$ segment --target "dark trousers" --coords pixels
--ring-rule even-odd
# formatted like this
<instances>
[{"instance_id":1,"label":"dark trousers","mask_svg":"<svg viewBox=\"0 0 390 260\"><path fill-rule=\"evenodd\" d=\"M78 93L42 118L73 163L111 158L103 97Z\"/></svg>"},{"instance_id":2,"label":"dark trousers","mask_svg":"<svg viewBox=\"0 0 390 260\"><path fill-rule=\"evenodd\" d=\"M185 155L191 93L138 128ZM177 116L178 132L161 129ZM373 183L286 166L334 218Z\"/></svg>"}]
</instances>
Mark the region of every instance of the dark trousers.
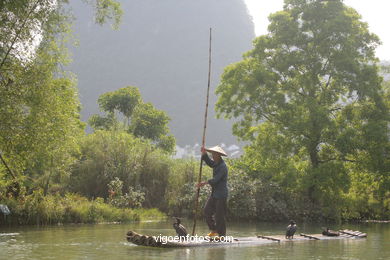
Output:
<instances>
[{"instance_id":1,"label":"dark trousers","mask_svg":"<svg viewBox=\"0 0 390 260\"><path fill-rule=\"evenodd\" d=\"M210 196L204 208L204 213L206 220L208 226L210 230L215 231L220 235L218 236L225 236L226 234L226 227L225 218L227 206L226 204L227 200L226 198L221 199L217 199Z\"/></svg>"}]
</instances>

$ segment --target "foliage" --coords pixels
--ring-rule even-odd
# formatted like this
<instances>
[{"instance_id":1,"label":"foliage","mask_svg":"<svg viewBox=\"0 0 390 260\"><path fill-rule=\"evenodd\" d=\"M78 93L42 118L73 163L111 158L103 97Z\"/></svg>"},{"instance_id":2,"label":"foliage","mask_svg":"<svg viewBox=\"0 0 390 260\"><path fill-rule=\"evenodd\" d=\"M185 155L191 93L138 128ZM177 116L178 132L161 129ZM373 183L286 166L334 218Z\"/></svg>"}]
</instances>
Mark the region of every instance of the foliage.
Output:
<instances>
[{"instance_id":1,"label":"foliage","mask_svg":"<svg viewBox=\"0 0 390 260\"><path fill-rule=\"evenodd\" d=\"M117 177L115 177L108 185L108 192L109 194L108 203L113 205L113 206L122 208L126 207L133 208L140 208L145 199L145 193L141 191L140 191L139 187L136 191L131 185L128 189L128 193L123 194L122 196L123 182Z\"/></svg>"},{"instance_id":2,"label":"foliage","mask_svg":"<svg viewBox=\"0 0 390 260\"><path fill-rule=\"evenodd\" d=\"M114 113L109 113L105 116L96 115L92 115L88 120L89 126L90 124L92 128L96 130L104 130L115 129L119 129L119 125Z\"/></svg>"},{"instance_id":3,"label":"foliage","mask_svg":"<svg viewBox=\"0 0 390 260\"><path fill-rule=\"evenodd\" d=\"M253 50L244 55L244 61L228 66L217 91L219 98L217 109L221 116L240 119L233 129L236 135L249 143L242 158L227 161L229 168L229 183L228 218L233 219L282 220L332 220L330 221L390 218L389 137L390 90L387 65L377 66L374 50L379 41L356 12L339 1L286 0L284 10L271 15L269 33L256 39ZM65 1L37 0L33 1L1 1L0 6L0 152L12 171L8 171L4 163L0 163L0 203L7 204L13 213L5 222L23 224L91 223L106 221L128 221L162 217L160 210L172 215L192 216L199 163L193 159L179 160L170 158L176 141L168 129L169 117L149 103L144 103L137 87L128 87L104 94L97 100L104 116L93 116L89 122L95 129L94 133L82 136L84 125L80 120L75 77L61 69L68 61L65 45L69 29L69 14L64 8ZM95 6L96 22L102 23L109 19L119 22L120 8L115 0L84 0ZM204 205L210 193L210 186L205 186L200 193L200 206ZM211 169L205 166L202 179L211 177ZM126 119L122 125L117 117Z\"/></svg>"},{"instance_id":4,"label":"foliage","mask_svg":"<svg viewBox=\"0 0 390 260\"><path fill-rule=\"evenodd\" d=\"M76 82L72 74L63 71L63 66L69 62L66 46L70 35L70 24L71 16L66 8L67 1L40 0L30 1L1 1L0 6L0 120L0 151L2 157L12 171L7 171L1 166L2 175L5 179L5 185L32 188L38 186L44 189L44 194L48 192L51 182L61 182L66 177L70 165L74 162L77 151L77 140L80 136L84 127L79 118L80 105L77 97ZM96 0L98 21L100 23L120 15L120 9L117 1Z\"/></svg>"},{"instance_id":5,"label":"foliage","mask_svg":"<svg viewBox=\"0 0 390 260\"><path fill-rule=\"evenodd\" d=\"M229 189L228 212L230 217L238 219L252 219L257 216L256 203L256 190L258 187L257 181L253 181L245 174L239 171L235 171L230 168L229 175Z\"/></svg>"},{"instance_id":6,"label":"foliage","mask_svg":"<svg viewBox=\"0 0 390 260\"><path fill-rule=\"evenodd\" d=\"M71 176L70 175L69 189L89 197L99 197L108 198L110 189L122 202L116 205L125 206L138 207L140 203L148 207L164 207L160 200L165 194L170 166L169 158L167 154L159 149L156 149L150 142L136 138L130 134L122 131L102 131L100 130L86 136L81 143L81 157L79 161L75 163Z\"/></svg>"},{"instance_id":7,"label":"foliage","mask_svg":"<svg viewBox=\"0 0 390 260\"><path fill-rule=\"evenodd\" d=\"M95 15L95 21L96 23L101 25L105 24L108 20L113 20L112 26L114 29L118 29L120 24L123 12L122 10L119 2L114 0L82 0L88 3L94 7Z\"/></svg>"},{"instance_id":8,"label":"foliage","mask_svg":"<svg viewBox=\"0 0 390 260\"><path fill-rule=\"evenodd\" d=\"M94 200L89 200L76 194L67 193L63 196L58 195L53 195L43 196L43 190L37 190L24 198L0 200L0 202L8 205L11 213L6 219L1 218L0 224L6 223L19 224L31 224L42 225L64 223L88 223L111 222L125 222L145 220L162 219L166 216L156 209L140 209L118 208L105 203L101 197Z\"/></svg>"},{"instance_id":9,"label":"foliage","mask_svg":"<svg viewBox=\"0 0 390 260\"><path fill-rule=\"evenodd\" d=\"M0 146L5 158L14 173L13 178L30 186L35 185L41 186L46 192L52 178L61 179L67 169L74 159L72 155L76 148L76 141L82 132L83 126L79 119L79 106L75 81L71 75L61 71L59 64L66 64L67 60L65 46L68 29L67 18L63 13L61 7L55 8L50 1L37 1L16 7L8 1L2 14L11 19L5 22L3 30L10 34L2 39L3 55L0 70L1 75L0 90L1 99L0 116L1 125ZM34 37L38 34L42 37L39 42L34 43ZM28 46L37 46L29 51ZM12 22L17 27L9 27ZM13 16L14 12L21 16Z\"/></svg>"},{"instance_id":10,"label":"foliage","mask_svg":"<svg viewBox=\"0 0 390 260\"><path fill-rule=\"evenodd\" d=\"M199 161L191 159L173 159L172 166L168 178L168 183L165 200L167 201L167 211L170 215L177 216L193 217L194 213L195 202L196 186L195 186L198 179ZM200 189L199 206L197 214L198 218L202 216L202 209L206 202L211 191L210 187L206 186ZM211 178L211 171L209 167L203 167L203 179L205 180Z\"/></svg>"},{"instance_id":11,"label":"foliage","mask_svg":"<svg viewBox=\"0 0 390 260\"><path fill-rule=\"evenodd\" d=\"M150 103L146 103L138 106L135 111L131 123L130 130L135 136L149 139L155 142L157 146L165 150L170 153L174 152L175 143L175 139L172 135L168 135L169 131L168 124L170 119L165 112L157 109Z\"/></svg>"},{"instance_id":12,"label":"foliage","mask_svg":"<svg viewBox=\"0 0 390 260\"><path fill-rule=\"evenodd\" d=\"M129 87L121 88L115 91L106 93L101 95L98 100L98 103L101 110L107 113L113 114L117 111L123 114L129 123L129 121L134 111L138 104L142 102L140 93L137 87L127 86Z\"/></svg>"},{"instance_id":13,"label":"foliage","mask_svg":"<svg viewBox=\"0 0 390 260\"><path fill-rule=\"evenodd\" d=\"M285 0L284 9L269 16L270 23L267 34L259 37L254 41L254 49L245 54L243 60L226 68L217 91L219 98L217 104L217 111L226 117L240 119L233 127L233 133L242 139L250 142L243 160L243 168L252 176L266 183L276 183L304 201L314 215L324 218L338 218L346 204L345 199L351 185L351 176L367 172L375 178L384 180L372 196L379 201L383 201L389 179L389 119L389 105L385 98L382 81L379 75L374 51L379 42L378 37L368 31L368 25L360 20L360 15L353 9L344 5L341 1L325 1Z\"/></svg>"},{"instance_id":14,"label":"foliage","mask_svg":"<svg viewBox=\"0 0 390 260\"><path fill-rule=\"evenodd\" d=\"M174 152L175 144L175 138L169 134L168 124L170 119L165 112L157 109L150 103L144 103L137 87L129 86L112 92L108 92L101 95L98 100L99 106L102 111L106 113L106 116L94 115L89 119L89 124L96 130L112 130L125 129L129 132L140 138L145 138L154 142L156 146L166 151L171 154ZM125 119L123 126L122 128L116 118L117 114L122 115Z\"/></svg>"},{"instance_id":15,"label":"foliage","mask_svg":"<svg viewBox=\"0 0 390 260\"><path fill-rule=\"evenodd\" d=\"M154 107L151 103L146 103L138 106L133 117L132 122L132 131L134 135L140 137L144 137L153 140L157 140L160 136L165 135L168 131L167 123L169 119L164 112L156 109Z\"/></svg>"}]
</instances>

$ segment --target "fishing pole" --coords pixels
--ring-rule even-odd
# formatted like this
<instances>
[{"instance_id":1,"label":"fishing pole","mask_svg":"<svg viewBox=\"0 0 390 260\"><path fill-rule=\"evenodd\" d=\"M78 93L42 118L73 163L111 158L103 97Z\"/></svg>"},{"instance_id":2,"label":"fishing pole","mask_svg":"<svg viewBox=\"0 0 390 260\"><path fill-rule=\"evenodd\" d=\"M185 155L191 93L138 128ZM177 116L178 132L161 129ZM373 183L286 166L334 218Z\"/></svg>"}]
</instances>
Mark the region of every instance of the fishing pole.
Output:
<instances>
[{"instance_id":1,"label":"fishing pole","mask_svg":"<svg viewBox=\"0 0 390 260\"><path fill-rule=\"evenodd\" d=\"M208 107L209 103L209 92L210 88L211 68L211 52L212 32L212 28L210 28L209 37L209 56L208 81L207 90L206 101L206 105L204 119L204 124L202 140L202 147L206 146L205 145L206 130L207 124ZM192 235L193 237L195 235L196 223L197 215L199 204L200 187L197 187L195 203L194 216L194 222L193 226ZM198 179L198 183L202 182L201 181L202 173L202 169L203 163L201 157L200 162L200 166Z\"/></svg>"}]
</instances>

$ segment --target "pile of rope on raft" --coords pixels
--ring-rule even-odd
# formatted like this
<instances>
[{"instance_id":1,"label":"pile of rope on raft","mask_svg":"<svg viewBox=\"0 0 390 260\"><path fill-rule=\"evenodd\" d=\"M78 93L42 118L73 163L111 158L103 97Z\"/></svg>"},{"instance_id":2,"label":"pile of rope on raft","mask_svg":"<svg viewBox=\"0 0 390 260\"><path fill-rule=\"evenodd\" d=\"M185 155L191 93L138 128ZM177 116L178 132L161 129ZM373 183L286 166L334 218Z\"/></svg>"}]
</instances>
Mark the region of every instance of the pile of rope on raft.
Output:
<instances>
[{"instance_id":1,"label":"pile of rope on raft","mask_svg":"<svg viewBox=\"0 0 390 260\"><path fill-rule=\"evenodd\" d=\"M160 241L156 241L156 239L152 236L147 236L139 234L133 231L128 231L127 234L127 239L128 241L137 245L159 247L163 246L162 242Z\"/></svg>"}]
</instances>

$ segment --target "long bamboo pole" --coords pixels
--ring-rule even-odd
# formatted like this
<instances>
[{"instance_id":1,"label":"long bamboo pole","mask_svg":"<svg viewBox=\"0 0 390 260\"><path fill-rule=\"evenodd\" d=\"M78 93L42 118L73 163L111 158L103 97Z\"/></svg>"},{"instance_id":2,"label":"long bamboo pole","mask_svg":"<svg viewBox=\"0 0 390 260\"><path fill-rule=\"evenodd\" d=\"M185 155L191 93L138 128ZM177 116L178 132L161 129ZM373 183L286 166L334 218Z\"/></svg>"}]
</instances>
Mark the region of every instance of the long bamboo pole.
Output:
<instances>
[{"instance_id":1,"label":"long bamboo pole","mask_svg":"<svg viewBox=\"0 0 390 260\"><path fill-rule=\"evenodd\" d=\"M202 140L202 147L206 146L205 145L206 132L207 124L208 107L209 103L209 96L211 72L211 53L212 33L212 28L210 28L209 37L209 59L208 78L208 82L206 100L206 105L204 119L204 124ZM194 221L192 233L192 236L196 235L195 234L196 225L197 215L199 205L199 201L200 187L198 187L196 193L195 205L194 212ZM202 173L202 168L203 164L202 161L202 157L200 160L200 166L198 179L198 183L202 182L201 181Z\"/></svg>"}]
</instances>

